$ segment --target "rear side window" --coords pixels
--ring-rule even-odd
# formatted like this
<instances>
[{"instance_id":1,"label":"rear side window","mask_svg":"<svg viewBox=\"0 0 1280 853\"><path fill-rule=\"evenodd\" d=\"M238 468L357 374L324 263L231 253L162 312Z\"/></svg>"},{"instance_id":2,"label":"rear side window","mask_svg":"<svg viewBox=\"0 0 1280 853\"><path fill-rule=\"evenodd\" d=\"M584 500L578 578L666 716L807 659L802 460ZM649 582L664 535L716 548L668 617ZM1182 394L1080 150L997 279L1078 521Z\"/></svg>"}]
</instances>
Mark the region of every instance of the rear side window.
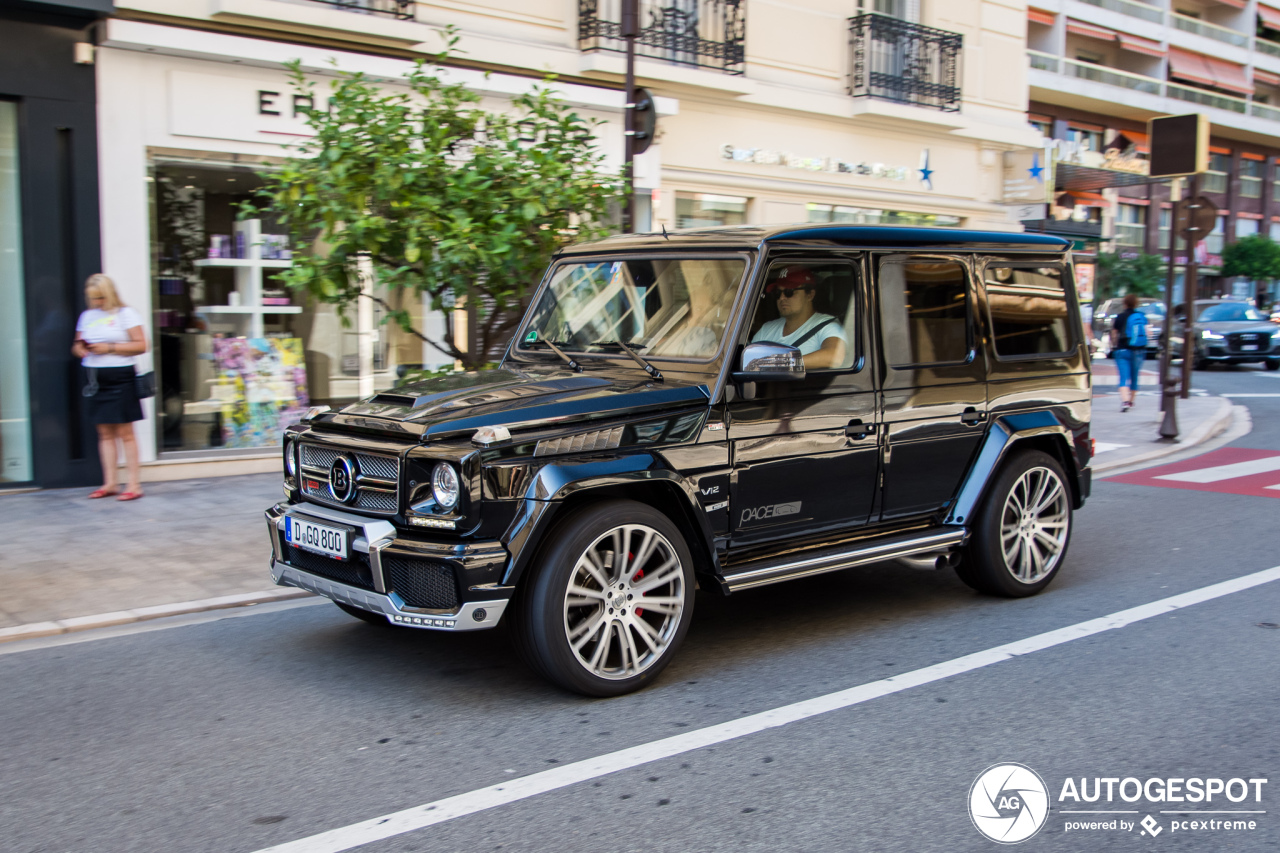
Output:
<instances>
[{"instance_id":1,"label":"rear side window","mask_svg":"<svg viewBox=\"0 0 1280 853\"><path fill-rule=\"evenodd\" d=\"M953 261L891 261L881 263L879 279L880 310L884 335L885 357L891 367L904 368L921 365L958 364L968 361L971 349L969 334L969 300L965 266Z\"/></svg>"},{"instance_id":2,"label":"rear side window","mask_svg":"<svg viewBox=\"0 0 1280 853\"><path fill-rule=\"evenodd\" d=\"M1037 357L1060 357L1069 353L1072 347L1067 296L1064 281L1064 269L1056 266L1019 267L989 263L984 276L996 354L1000 358Z\"/></svg>"}]
</instances>

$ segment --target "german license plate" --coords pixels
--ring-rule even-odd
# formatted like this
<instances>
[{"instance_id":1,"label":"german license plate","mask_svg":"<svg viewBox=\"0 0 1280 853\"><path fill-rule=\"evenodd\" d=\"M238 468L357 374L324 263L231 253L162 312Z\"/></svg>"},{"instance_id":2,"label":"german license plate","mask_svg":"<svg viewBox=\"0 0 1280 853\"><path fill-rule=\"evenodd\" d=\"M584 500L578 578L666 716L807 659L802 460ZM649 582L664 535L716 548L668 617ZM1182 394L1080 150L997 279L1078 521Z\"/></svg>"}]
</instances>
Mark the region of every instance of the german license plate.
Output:
<instances>
[{"instance_id":1,"label":"german license plate","mask_svg":"<svg viewBox=\"0 0 1280 853\"><path fill-rule=\"evenodd\" d=\"M340 560L346 560L349 556L349 542L347 530L319 524L290 516L285 516L285 539L291 545Z\"/></svg>"},{"instance_id":2,"label":"german license plate","mask_svg":"<svg viewBox=\"0 0 1280 853\"><path fill-rule=\"evenodd\" d=\"M1259 344L1241 344L1241 351L1257 351L1259 348Z\"/></svg>"}]
</instances>

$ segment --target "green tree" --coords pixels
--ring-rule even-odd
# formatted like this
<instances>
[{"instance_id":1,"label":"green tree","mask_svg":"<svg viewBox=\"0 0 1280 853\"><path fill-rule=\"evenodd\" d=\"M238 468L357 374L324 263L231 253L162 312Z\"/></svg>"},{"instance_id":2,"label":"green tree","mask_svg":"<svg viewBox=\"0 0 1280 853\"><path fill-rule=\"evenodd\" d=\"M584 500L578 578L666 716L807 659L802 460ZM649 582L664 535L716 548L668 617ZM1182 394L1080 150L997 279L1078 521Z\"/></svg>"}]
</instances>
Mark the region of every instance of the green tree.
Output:
<instances>
[{"instance_id":1,"label":"green tree","mask_svg":"<svg viewBox=\"0 0 1280 853\"><path fill-rule=\"evenodd\" d=\"M1099 253L1097 260L1097 274L1095 284L1095 305L1109 298L1130 293L1144 297L1153 297L1159 295L1164 278L1161 259L1158 255L1141 254L1131 257L1124 257L1114 253Z\"/></svg>"},{"instance_id":2,"label":"green tree","mask_svg":"<svg viewBox=\"0 0 1280 853\"><path fill-rule=\"evenodd\" d=\"M1280 245L1273 241L1267 235L1256 234L1245 236L1223 248L1221 274L1225 276L1243 276L1253 281L1256 287L1255 300L1260 306L1265 299L1268 287L1270 283L1280 278Z\"/></svg>"},{"instance_id":3,"label":"green tree","mask_svg":"<svg viewBox=\"0 0 1280 853\"><path fill-rule=\"evenodd\" d=\"M294 264L280 276L289 286L344 309L364 295L386 308L389 320L474 368L508 339L552 254L567 243L604 234L610 205L622 191L618 176L604 173L591 122L571 111L545 83L513 98L510 113L482 109L478 93L440 78L441 66L419 62L405 79L409 91L388 91L362 73L341 73L321 96L296 61L289 64L296 93L312 105L306 120L315 136L293 146L283 168L265 173L257 204L270 210L289 230L295 246ZM445 311L447 334L434 341L412 326L406 304L425 293L436 310L464 305L474 314L476 345L467 353L454 345L454 311ZM372 270L372 286L363 289L360 268ZM458 39L449 33L450 49Z\"/></svg>"}]
</instances>

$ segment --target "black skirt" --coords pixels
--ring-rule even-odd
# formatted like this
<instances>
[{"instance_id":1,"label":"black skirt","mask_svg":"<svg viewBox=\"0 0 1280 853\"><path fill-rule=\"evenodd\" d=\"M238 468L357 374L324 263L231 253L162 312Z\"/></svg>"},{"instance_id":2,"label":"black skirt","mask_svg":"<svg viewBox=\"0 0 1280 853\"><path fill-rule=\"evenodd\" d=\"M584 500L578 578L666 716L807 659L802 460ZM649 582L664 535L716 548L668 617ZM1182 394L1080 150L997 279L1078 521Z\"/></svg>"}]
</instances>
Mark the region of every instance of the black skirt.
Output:
<instances>
[{"instance_id":1,"label":"black skirt","mask_svg":"<svg viewBox=\"0 0 1280 853\"><path fill-rule=\"evenodd\" d=\"M143 419L142 409L136 390L136 373L134 367L87 368L88 380L87 387L91 388L96 374L97 392L87 397L89 421L95 425L129 423Z\"/></svg>"}]
</instances>

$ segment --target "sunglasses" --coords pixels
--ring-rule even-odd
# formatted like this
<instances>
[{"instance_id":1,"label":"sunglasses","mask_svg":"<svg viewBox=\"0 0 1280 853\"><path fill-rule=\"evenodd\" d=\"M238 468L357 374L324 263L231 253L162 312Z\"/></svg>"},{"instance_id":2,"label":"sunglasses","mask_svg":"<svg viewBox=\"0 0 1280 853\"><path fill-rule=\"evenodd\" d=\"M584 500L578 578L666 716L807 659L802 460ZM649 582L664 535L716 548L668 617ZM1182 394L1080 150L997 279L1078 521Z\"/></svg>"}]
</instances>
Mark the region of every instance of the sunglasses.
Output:
<instances>
[{"instance_id":1,"label":"sunglasses","mask_svg":"<svg viewBox=\"0 0 1280 853\"><path fill-rule=\"evenodd\" d=\"M774 296L779 297L792 298L798 293L807 289L800 286L800 288L779 288L774 291Z\"/></svg>"}]
</instances>

